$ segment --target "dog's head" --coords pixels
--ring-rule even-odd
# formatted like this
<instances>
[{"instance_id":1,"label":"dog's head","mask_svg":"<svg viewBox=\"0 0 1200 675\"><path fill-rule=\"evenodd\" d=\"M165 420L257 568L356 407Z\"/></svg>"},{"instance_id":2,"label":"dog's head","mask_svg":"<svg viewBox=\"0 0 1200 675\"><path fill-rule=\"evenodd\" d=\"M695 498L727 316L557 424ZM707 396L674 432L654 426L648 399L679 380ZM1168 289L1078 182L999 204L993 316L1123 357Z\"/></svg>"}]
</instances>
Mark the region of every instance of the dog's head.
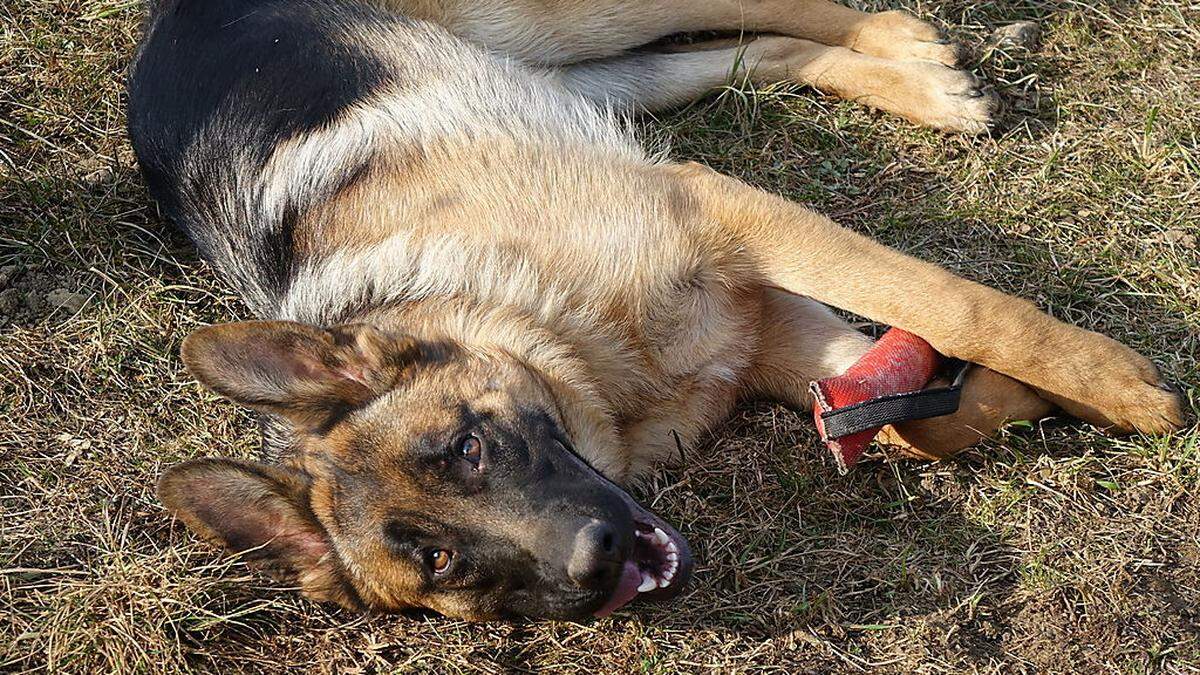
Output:
<instances>
[{"instance_id":1,"label":"dog's head","mask_svg":"<svg viewBox=\"0 0 1200 675\"><path fill-rule=\"evenodd\" d=\"M307 596L352 607L391 610L420 607L467 619L519 616L573 619L608 613L640 595L664 599L682 590L692 566L687 544L677 532L580 459L560 418L558 403L540 376L513 356L475 353L449 343L427 344L358 324L326 330L291 322L246 322L203 328L186 339L182 357L199 381L239 403L286 419L295 432L296 457L283 467L228 459L199 459L170 468L158 486L161 500L192 529L295 582Z\"/></svg>"}]
</instances>

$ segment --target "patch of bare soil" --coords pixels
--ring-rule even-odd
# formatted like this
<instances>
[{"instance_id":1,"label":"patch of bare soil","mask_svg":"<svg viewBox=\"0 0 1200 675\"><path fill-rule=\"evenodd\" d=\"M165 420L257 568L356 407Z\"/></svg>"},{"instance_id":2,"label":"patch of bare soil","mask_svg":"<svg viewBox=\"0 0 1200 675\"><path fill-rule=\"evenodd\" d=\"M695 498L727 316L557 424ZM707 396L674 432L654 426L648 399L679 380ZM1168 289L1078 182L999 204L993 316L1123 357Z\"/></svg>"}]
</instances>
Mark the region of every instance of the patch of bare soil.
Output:
<instances>
[{"instance_id":1,"label":"patch of bare soil","mask_svg":"<svg viewBox=\"0 0 1200 675\"><path fill-rule=\"evenodd\" d=\"M10 264L0 268L0 329L11 325L28 327L50 317L66 318L80 312L93 296L85 290L68 284L64 280L48 271L46 265L32 265Z\"/></svg>"}]
</instances>

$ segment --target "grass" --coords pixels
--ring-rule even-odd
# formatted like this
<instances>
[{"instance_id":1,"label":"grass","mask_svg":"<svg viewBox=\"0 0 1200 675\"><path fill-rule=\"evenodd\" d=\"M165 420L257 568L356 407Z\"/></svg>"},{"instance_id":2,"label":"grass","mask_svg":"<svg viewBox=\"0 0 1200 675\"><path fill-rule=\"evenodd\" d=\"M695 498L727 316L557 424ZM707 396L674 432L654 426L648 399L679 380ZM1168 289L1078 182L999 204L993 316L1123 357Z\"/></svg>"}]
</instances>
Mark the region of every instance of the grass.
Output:
<instances>
[{"instance_id":1,"label":"grass","mask_svg":"<svg viewBox=\"0 0 1200 675\"><path fill-rule=\"evenodd\" d=\"M256 441L248 418L191 383L176 358L180 339L197 325L246 316L246 311L155 210L135 169L123 126L123 75L137 34L140 6L123 0L15 0L0 5L0 671L316 670L354 672L561 670L567 672L779 671L1196 672L1200 667L1200 431L1195 425L1170 437L1114 439L1062 420L1017 428L947 464L872 460L842 479L825 460L804 417L770 406L749 406L644 495L693 540L699 561L694 588L671 606L638 606L602 622L474 625L428 616L359 616L306 602L199 543L166 517L151 490L164 465L201 454L250 456ZM981 50L975 60L1009 105L1000 131L988 139L946 137L804 91L731 89L686 110L645 122L647 133L669 139L676 157L698 160L814 206L889 243L1031 300L1065 320L1106 332L1151 355L1186 393L1194 420L1200 401L1200 65L1200 6L1188 0L966 2L935 0L906 5L979 47L992 26L1030 18L1044 27L1043 47L1035 52Z\"/></svg>"}]
</instances>

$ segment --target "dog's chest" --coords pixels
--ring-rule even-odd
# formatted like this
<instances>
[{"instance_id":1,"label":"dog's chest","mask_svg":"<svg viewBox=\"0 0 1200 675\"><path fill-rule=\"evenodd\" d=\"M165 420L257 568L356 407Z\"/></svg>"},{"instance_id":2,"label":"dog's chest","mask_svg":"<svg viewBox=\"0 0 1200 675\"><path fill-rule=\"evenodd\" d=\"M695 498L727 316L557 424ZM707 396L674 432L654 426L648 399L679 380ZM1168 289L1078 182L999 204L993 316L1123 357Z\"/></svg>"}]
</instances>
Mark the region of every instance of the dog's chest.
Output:
<instances>
[{"instance_id":1,"label":"dog's chest","mask_svg":"<svg viewBox=\"0 0 1200 675\"><path fill-rule=\"evenodd\" d=\"M737 380L753 347L758 302L727 282L733 276L687 231L686 220L640 168L610 157L505 145L496 147L452 148L436 161L374 184L370 199L358 199L353 210L329 222L330 226L355 228L349 244L327 249L305 263L282 302L282 317L317 323L335 322L362 308L457 298L480 308L505 308L527 317L574 348L622 416L637 414L644 406L675 397L699 382Z\"/></svg>"}]
</instances>

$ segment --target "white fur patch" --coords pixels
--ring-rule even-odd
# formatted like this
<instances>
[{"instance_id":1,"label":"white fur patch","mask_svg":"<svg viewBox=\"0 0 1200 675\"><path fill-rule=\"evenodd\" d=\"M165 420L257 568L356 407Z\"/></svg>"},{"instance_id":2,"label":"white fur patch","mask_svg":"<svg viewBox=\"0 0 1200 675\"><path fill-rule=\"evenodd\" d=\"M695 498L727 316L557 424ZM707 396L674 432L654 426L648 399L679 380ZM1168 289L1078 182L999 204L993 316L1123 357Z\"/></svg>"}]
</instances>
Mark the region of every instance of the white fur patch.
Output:
<instances>
[{"instance_id":1,"label":"white fur patch","mask_svg":"<svg viewBox=\"0 0 1200 675\"><path fill-rule=\"evenodd\" d=\"M323 199L374 154L423 152L435 146L462 145L507 138L525 145L586 147L590 154L636 162L652 161L639 145L626 118L570 92L542 74L487 53L450 36L438 27L416 30L411 26L368 38L373 45L388 45L397 84L352 108L329 127L278 147L264 171L262 207L268 218L279 218L287 205ZM343 309L357 305L465 293L503 303L519 300L511 295L535 293L543 287L534 268L505 257L501 266L501 254L451 234L422 238L419 244L403 231L403 220L397 223L397 233L367 249L340 251L299 268L276 313L281 318L315 322L331 320ZM481 279L460 273L464 269L507 270L503 279ZM414 49L425 57L418 62L413 57ZM530 298L520 298L522 306L528 306Z\"/></svg>"},{"instance_id":2,"label":"white fur patch","mask_svg":"<svg viewBox=\"0 0 1200 675\"><path fill-rule=\"evenodd\" d=\"M418 248L407 233L400 232L366 249L343 250L308 265L293 282L279 310L280 318L317 323L329 322L346 308L367 303L373 305L466 293L479 297L505 296L517 289L534 289L540 287L537 271L526 265L513 266L511 260L503 267L485 259L499 254L468 245L465 237L451 234L425 238ZM504 279L494 275L463 275L463 269L506 269ZM508 298L512 301L526 298Z\"/></svg>"}]
</instances>

